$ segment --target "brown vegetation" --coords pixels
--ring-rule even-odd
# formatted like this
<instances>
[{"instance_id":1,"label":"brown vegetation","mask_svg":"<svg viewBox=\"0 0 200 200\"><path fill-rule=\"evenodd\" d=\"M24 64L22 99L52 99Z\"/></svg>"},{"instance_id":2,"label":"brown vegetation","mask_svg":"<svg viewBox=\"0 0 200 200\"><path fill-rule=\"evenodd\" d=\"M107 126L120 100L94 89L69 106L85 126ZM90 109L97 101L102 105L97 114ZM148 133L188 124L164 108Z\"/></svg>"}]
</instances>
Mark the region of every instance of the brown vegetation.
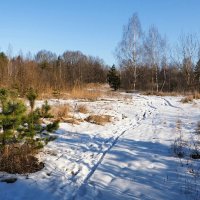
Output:
<instances>
[{"instance_id":1,"label":"brown vegetation","mask_svg":"<svg viewBox=\"0 0 200 200\"><path fill-rule=\"evenodd\" d=\"M32 87L37 90L38 93L54 93L55 96L61 92L71 90L76 84L83 85L89 83L106 83L106 69L105 65L101 59L87 56L80 52L66 51L62 55L57 57L57 55L49 51L42 50L35 55L34 59L30 58L24 58L20 55L16 57L9 59L4 53L0 53L0 87L5 87L14 89L18 91L20 95L24 95L28 88Z\"/></svg>"},{"instance_id":2,"label":"brown vegetation","mask_svg":"<svg viewBox=\"0 0 200 200\"><path fill-rule=\"evenodd\" d=\"M64 118L68 117L70 112L72 111L72 107L68 104L65 104L61 105L55 105L51 107L51 113L54 117L54 118L58 120L62 120Z\"/></svg>"},{"instance_id":3,"label":"brown vegetation","mask_svg":"<svg viewBox=\"0 0 200 200\"><path fill-rule=\"evenodd\" d=\"M81 119L78 119L73 116L69 116L68 118L63 118L62 121L66 123L74 124L79 125L81 121L82 122L85 120Z\"/></svg>"},{"instance_id":4,"label":"brown vegetation","mask_svg":"<svg viewBox=\"0 0 200 200\"><path fill-rule=\"evenodd\" d=\"M2 171L13 174L19 173L18 174L32 173L36 172L40 170L44 167L44 164L41 162L39 162L35 155L37 152L37 148L29 144L26 143L22 145L20 144L14 144L6 145L1 149L0 154L0 171Z\"/></svg>"},{"instance_id":5,"label":"brown vegetation","mask_svg":"<svg viewBox=\"0 0 200 200\"><path fill-rule=\"evenodd\" d=\"M181 99L181 102L184 103L188 103L193 101L193 96L191 95L189 96L187 96Z\"/></svg>"},{"instance_id":6,"label":"brown vegetation","mask_svg":"<svg viewBox=\"0 0 200 200\"><path fill-rule=\"evenodd\" d=\"M58 105L52 106L51 111L51 113L54 117L53 121L54 120L60 120L58 121L68 123L72 124L76 124L78 125L79 123L84 121L83 119L79 119L74 116L73 114L75 111L69 104L65 104L61 105ZM82 105L76 107L76 111L80 112L85 113L87 112L87 110L86 106Z\"/></svg>"},{"instance_id":7,"label":"brown vegetation","mask_svg":"<svg viewBox=\"0 0 200 200\"><path fill-rule=\"evenodd\" d=\"M88 113L88 110L86 106L84 105L78 105L77 108L77 112L83 113L84 114Z\"/></svg>"},{"instance_id":8,"label":"brown vegetation","mask_svg":"<svg viewBox=\"0 0 200 200\"><path fill-rule=\"evenodd\" d=\"M195 99L200 99L200 93L196 92L195 92L191 94L190 94L183 98L181 100L182 103L189 103L193 101Z\"/></svg>"},{"instance_id":9,"label":"brown vegetation","mask_svg":"<svg viewBox=\"0 0 200 200\"><path fill-rule=\"evenodd\" d=\"M86 88L78 87L74 87L72 91L71 91L69 95L70 95L70 98L75 99L83 99L91 101L95 101L99 98L101 97L101 93L97 90L91 90Z\"/></svg>"},{"instance_id":10,"label":"brown vegetation","mask_svg":"<svg viewBox=\"0 0 200 200\"><path fill-rule=\"evenodd\" d=\"M107 123L111 122L111 116L107 115L92 115L88 116L85 120L88 122L100 125L105 125Z\"/></svg>"},{"instance_id":11,"label":"brown vegetation","mask_svg":"<svg viewBox=\"0 0 200 200\"><path fill-rule=\"evenodd\" d=\"M152 91L154 92L150 91L147 91L143 93L143 95L147 95L148 97L148 95L163 96L178 96L182 94L179 92L160 92Z\"/></svg>"},{"instance_id":12,"label":"brown vegetation","mask_svg":"<svg viewBox=\"0 0 200 200\"><path fill-rule=\"evenodd\" d=\"M200 99L200 93L199 92L195 92L192 94L194 99Z\"/></svg>"}]
</instances>

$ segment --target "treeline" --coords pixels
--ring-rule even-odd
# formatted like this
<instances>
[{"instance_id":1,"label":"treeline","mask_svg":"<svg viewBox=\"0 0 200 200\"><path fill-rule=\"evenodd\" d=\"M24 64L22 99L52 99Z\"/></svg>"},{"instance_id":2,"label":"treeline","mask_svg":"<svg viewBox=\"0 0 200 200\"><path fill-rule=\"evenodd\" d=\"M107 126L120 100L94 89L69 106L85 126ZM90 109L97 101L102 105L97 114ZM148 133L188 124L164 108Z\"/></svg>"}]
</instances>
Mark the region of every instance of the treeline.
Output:
<instances>
[{"instance_id":1,"label":"treeline","mask_svg":"<svg viewBox=\"0 0 200 200\"><path fill-rule=\"evenodd\" d=\"M19 55L13 58L9 58L5 53L1 52L0 55L0 87L15 89L18 92L23 95L26 93L27 89L31 87L35 89L38 93L42 92L53 91L64 91L69 90L78 85L82 86L88 83L105 83L106 81L107 67L101 59L85 55L78 51L65 51L62 55L58 56L50 51L42 50L37 53L32 59L32 56L25 58Z\"/></svg>"},{"instance_id":2,"label":"treeline","mask_svg":"<svg viewBox=\"0 0 200 200\"><path fill-rule=\"evenodd\" d=\"M139 65L137 69L137 78L136 87L135 89L140 91L159 92L193 92L195 91L200 92L200 61L195 65L191 65L193 66L189 72L185 67L181 68L174 64L170 64L164 67L159 68L157 72L156 73L156 68L152 69L147 65ZM125 89L126 90L133 90L134 88L133 84L134 82L134 71L132 67L122 67L120 71L121 75L121 88ZM155 75L157 73L158 84L158 88L155 78L156 79Z\"/></svg>"},{"instance_id":3,"label":"treeline","mask_svg":"<svg viewBox=\"0 0 200 200\"><path fill-rule=\"evenodd\" d=\"M134 14L129 20L127 25L124 26L122 38L116 49L116 55L120 67L119 72L121 76L121 87L128 90L140 90L156 92L162 91L165 92L183 92L200 90L200 43L196 34L181 34L176 44L169 45L167 41L166 36L162 36L154 25L151 26L148 31L144 32L141 25L138 15Z\"/></svg>"}]
</instances>

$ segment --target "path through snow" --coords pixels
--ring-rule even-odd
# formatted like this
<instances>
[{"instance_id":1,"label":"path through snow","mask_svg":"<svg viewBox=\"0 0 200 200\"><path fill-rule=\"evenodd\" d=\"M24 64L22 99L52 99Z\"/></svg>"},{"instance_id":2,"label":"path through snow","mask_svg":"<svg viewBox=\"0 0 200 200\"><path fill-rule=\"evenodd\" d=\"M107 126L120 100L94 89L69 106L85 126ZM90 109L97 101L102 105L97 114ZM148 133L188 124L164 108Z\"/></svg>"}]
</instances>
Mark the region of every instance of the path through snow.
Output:
<instances>
[{"instance_id":1,"label":"path through snow","mask_svg":"<svg viewBox=\"0 0 200 200\"><path fill-rule=\"evenodd\" d=\"M200 114L199 110L200 102L195 105L185 105L180 103L180 98L174 97L165 97L145 96L134 94L124 101L115 99L110 99L94 102L80 102L85 104L94 112L100 114L108 114L113 116L113 123L101 126L84 122L79 125L72 125L64 123L60 124L60 128L57 132L58 139L48 144L44 152L41 156L45 163L45 168L40 172L31 175L23 176L16 176L20 179L14 184L9 185L5 183L0 183L0 199L9 200L27 199L30 200L34 199L41 200L46 199L50 200L85 199L100 199L104 200L111 199L155 199L194 199L199 189L199 181L193 182L194 177L188 172L194 161L190 159L180 159L174 156L172 150L171 146L179 135L176 126L177 120L182 121L182 132L185 140L192 140L192 133L198 120ZM50 104L61 103L51 99ZM0 178L8 176L6 173L1 173Z\"/></svg>"}]
</instances>

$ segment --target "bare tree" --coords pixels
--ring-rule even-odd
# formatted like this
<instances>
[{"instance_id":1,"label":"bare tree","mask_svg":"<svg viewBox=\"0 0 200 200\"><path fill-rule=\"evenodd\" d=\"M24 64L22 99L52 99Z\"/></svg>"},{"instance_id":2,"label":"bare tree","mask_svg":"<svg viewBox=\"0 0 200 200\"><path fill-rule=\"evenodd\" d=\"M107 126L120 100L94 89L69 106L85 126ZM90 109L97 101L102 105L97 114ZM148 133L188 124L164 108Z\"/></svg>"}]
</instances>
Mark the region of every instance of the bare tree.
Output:
<instances>
[{"instance_id":1,"label":"bare tree","mask_svg":"<svg viewBox=\"0 0 200 200\"><path fill-rule=\"evenodd\" d=\"M137 75L137 67L139 62L141 58L141 54L142 34L142 30L139 18L137 14L135 13L129 20L128 24L125 26L124 27L122 38L121 42L118 45L116 51L117 58L121 66L125 67L129 67L133 69L133 87L134 91L136 89Z\"/></svg>"},{"instance_id":2,"label":"bare tree","mask_svg":"<svg viewBox=\"0 0 200 200\"><path fill-rule=\"evenodd\" d=\"M51 52L52 51L42 50L38 52L35 57L36 62L40 63L41 64L49 63L54 62L57 58L56 54Z\"/></svg>"},{"instance_id":3,"label":"bare tree","mask_svg":"<svg viewBox=\"0 0 200 200\"><path fill-rule=\"evenodd\" d=\"M181 60L180 61L182 65L182 70L185 80L186 84L186 88L188 91L188 87L189 87L194 83L192 83L193 81L194 63L196 63L198 59L199 43L197 36L194 34L186 34L188 35L182 34L180 37L179 43L178 45L178 49Z\"/></svg>"},{"instance_id":4,"label":"bare tree","mask_svg":"<svg viewBox=\"0 0 200 200\"><path fill-rule=\"evenodd\" d=\"M147 37L145 39L144 44L144 48L145 52L144 57L148 65L151 67L152 71L152 78L151 76L152 84L152 92L154 88L154 84L156 84L156 90L158 93L159 87L158 78L159 68L161 61L163 48L165 45L165 39L163 39L158 31L158 30L154 25L150 27L149 30ZM154 80L155 78L155 82Z\"/></svg>"},{"instance_id":5,"label":"bare tree","mask_svg":"<svg viewBox=\"0 0 200 200\"><path fill-rule=\"evenodd\" d=\"M9 80L12 75L12 70L11 72L12 66L12 62L10 62L13 56L13 48L11 44L9 44L8 47L6 54L9 60L8 66L8 70Z\"/></svg>"}]
</instances>

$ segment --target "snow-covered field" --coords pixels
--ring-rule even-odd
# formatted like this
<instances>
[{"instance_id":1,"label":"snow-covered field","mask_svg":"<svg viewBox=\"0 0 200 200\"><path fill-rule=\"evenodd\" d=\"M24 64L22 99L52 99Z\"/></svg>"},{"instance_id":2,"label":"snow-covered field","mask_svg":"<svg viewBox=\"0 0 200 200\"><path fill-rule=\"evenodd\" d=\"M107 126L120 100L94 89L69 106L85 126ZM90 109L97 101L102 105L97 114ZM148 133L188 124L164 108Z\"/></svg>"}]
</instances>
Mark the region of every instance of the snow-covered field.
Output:
<instances>
[{"instance_id":1,"label":"snow-covered field","mask_svg":"<svg viewBox=\"0 0 200 200\"><path fill-rule=\"evenodd\" d=\"M173 200L178 198L182 200L189 199L200 199L200 165L200 161L191 159L187 154L193 147L193 143L196 139L195 129L197 123L200 119L200 100L190 104L184 104L180 103L180 97L168 97L146 96L135 94L121 94L121 99L116 98L118 97L91 102L50 100L49 104L69 103L73 105L80 104L86 105L91 113L112 115L112 122L103 126L81 121L80 125L61 123L59 130L54 133L58 138L48 144L40 155L40 159L45 163L45 168L41 171L34 174L28 174L23 176L0 173L0 179L7 177L17 177L18 179L14 184L0 183L0 200L68 200L91 199L113 200L117 199L164 200ZM177 157L173 152L175 141L181 137L185 154L183 158ZM85 118L88 114L74 113L81 118Z\"/></svg>"}]
</instances>

